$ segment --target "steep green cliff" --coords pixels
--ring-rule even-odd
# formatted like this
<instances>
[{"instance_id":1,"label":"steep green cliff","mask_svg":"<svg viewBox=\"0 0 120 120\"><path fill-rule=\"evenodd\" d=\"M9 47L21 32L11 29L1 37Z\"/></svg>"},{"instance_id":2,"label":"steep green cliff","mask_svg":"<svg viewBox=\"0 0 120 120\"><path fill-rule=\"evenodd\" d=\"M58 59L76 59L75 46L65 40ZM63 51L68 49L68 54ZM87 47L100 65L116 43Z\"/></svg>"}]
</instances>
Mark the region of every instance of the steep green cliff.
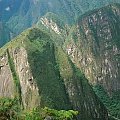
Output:
<instances>
[{"instance_id":1,"label":"steep green cliff","mask_svg":"<svg viewBox=\"0 0 120 120\"><path fill-rule=\"evenodd\" d=\"M63 23L61 28L59 20L55 17L48 17L46 16L42 18L41 19L37 24L38 27L42 27L46 31L52 35L53 35L53 38L58 38L54 41L57 45L61 45L66 52L69 56L72 61L85 75L89 81L97 95L106 106L110 114L111 115L117 117L118 119L120 115L119 110L120 112L120 96L119 98L120 90L120 80L119 82L120 76L120 61L119 59L120 55L119 34L120 11L120 5L118 4L111 4L111 5L92 11L89 12L80 17L77 24L71 27L64 24ZM53 20L56 19L58 20Z\"/></svg>"},{"instance_id":2,"label":"steep green cliff","mask_svg":"<svg viewBox=\"0 0 120 120\"><path fill-rule=\"evenodd\" d=\"M6 95L6 91L0 93L0 96L13 98L17 96L21 101L22 108L27 110L31 109L35 107L43 108L46 106L50 108L59 109L57 110L63 109L67 110L71 109L76 110L80 113L77 117L78 120L91 120L95 119L106 120L108 119L107 110L95 94L92 88L89 84L88 81L78 68L76 68L70 59L60 46L58 48L54 42L55 40L52 39L49 34L37 28L32 28L27 30L10 42L0 49L0 64L1 68L0 69L1 73L8 71L9 78L7 78L7 74L0 74L0 80L3 81L0 88L4 88L1 91L5 88L9 90L9 86L11 86L17 90ZM4 61L6 58L6 64ZM9 81L14 81L12 82L9 83ZM5 84L5 82L10 84ZM16 94L16 92L19 93L20 94Z\"/></svg>"},{"instance_id":3,"label":"steep green cliff","mask_svg":"<svg viewBox=\"0 0 120 120\"><path fill-rule=\"evenodd\" d=\"M89 12L80 17L76 26L72 27L71 31L69 35L66 39L65 45L63 47L66 52L70 57L74 64L75 63L77 67L81 69L81 70L85 75L91 85L95 86L95 91L97 91L97 94L106 105L109 110L110 113L116 117L120 118L120 112L119 114L120 108L120 100L119 96L120 92L120 5L118 4L113 4L106 7L92 11ZM104 91L107 91L106 95L102 93L104 93ZM103 87L101 88L103 89L99 89L99 86ZM105 98L108 94L107 101L106 98Z\"/></svg>"}]
</instances>

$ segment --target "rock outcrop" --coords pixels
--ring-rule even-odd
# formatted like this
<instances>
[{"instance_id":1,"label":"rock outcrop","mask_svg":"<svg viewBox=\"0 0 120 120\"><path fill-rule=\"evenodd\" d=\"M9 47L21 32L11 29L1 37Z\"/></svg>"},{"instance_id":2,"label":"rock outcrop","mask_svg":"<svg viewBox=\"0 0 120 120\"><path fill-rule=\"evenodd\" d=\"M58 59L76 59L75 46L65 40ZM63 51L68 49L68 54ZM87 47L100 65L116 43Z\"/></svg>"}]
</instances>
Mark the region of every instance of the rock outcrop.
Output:
<instances>
[{"instance_id":1,"label":"rock outcrop","mask_svg":"<svg viewBox=\"0 0 120 120\"><path fill-rule=\"evenodd\" d=\"M14 84L12 75L10 67L8 63L8 58L6 53L4 54L0 57L0 83L1 81L0 88L0 96L13 98L14 96Z\"/></svg>"}]
</instances>

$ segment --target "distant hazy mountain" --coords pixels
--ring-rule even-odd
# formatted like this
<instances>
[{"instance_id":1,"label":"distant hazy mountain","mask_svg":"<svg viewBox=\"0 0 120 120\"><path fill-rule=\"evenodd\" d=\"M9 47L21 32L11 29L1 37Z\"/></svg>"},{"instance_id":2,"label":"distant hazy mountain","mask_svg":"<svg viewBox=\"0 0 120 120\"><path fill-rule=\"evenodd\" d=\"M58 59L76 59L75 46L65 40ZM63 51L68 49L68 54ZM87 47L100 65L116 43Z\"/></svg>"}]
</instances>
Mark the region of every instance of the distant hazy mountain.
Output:
<instances>
[{"instance_id":1,"label":"distant hazy mountain","mask_svg":"<svg viewBox=\"0 0 120 120\"><path fill-rule=\"evenodd\" d=\"M14 37L14 34L13 33L4 23L0 22L0 47L4 45L6 43L13 37Z\"/></svg>"},{"instance_id":2,"label":"distant hazy mountain","mask_svg":"<svg viewBox=\"0 0 120 120\"><path fill-rule=\"evenodd\" d=\"M2 21L8 21L10 17L14 15L18 10L21 5L21 4L23 0L0 0L0 21L4 22Z\"/></svg>"}]
</instances>

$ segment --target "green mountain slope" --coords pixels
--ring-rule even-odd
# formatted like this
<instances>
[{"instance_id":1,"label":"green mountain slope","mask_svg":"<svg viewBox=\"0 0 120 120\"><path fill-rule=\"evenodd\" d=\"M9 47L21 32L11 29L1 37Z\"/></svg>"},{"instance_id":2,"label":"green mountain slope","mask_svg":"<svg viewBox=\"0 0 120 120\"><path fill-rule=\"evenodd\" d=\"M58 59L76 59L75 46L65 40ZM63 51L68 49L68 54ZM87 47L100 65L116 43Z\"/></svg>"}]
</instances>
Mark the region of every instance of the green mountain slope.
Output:
<instances>
[{"instance_id":1,"label":"green mountain slope","mask_svg":"<svg viewBox=\"0 0 120 120\"><path fill-rule=\"evenodd\" d=\"M120 65L119 54L120 50L119 41L120 41L119 36L120 9L120 5L118 4L112 4L104 8L103 6L103 8L88 12L80 17L78 21L77 25L66 27L66 25L62 23L63 27L60 26L58 21L60 20L55 17L49 17L45 16L37 23L37 27L42 27L46 31L51 34L51 37L53 34L53 38L58 38L54 41L57 45L61 45L66 52L69 56L73 63L83 72L88 79L90 84L92 84L94 90L103 103L105 104L108 110L111 115L116 117L119 118L120 104L120 100L119 96L120 92L120 81L119 83L120 74L119 63ZM54 20L54 18L56 19L58 20Z\"/></svg>"},{"instance_id":2,"label":"green mountain slope","mask_svg":"<svg viewBox=\"0 0 120 120\"><path fill-rule=\"evenodd\" d=\"M95 94L84 75L80 71L79 69L75 67L73 63L62 49L61 47L57 47L53 39L52 40L49 34L37 28L32 28L27 30L10 42L0 49L0 60L1 72L0 77L2 81L0 86L1 90L6 89L4 92L0 92L0 96L14 98L15 96L21 99L22 109L31 109L38 106L43 109L45 106L59 110L62 109L68 110L71 109L79 111L79 116L78 114L77 119L86 120L91 120L96 119L107 120L108 118L106 109ZM9 89L8 84L16 88L13 92L6 94L7 89ZM6 64L7 61L10 64ZM9 74L9 80L7 77ZM13 81L13 83L11 82L8 81ZM6 72L6 74L2 73Z\"/></svg>"},{"instance_id":3,"label":"green mountain slope","mask_svg":"<svg viewBox=\"0 0 120 120\"><path fill-rule=\"evenodd\" d=\"M106 120L108 119L107 110L110 117L117 119L120 119L120 95L120 80L120 41L119 37L120 27L120 4L112 4L102 8L87 12L78 19L77 23L72 26L66 24L66 18L61 20L61 16L57 14L49 12L40 19L34 27L27 30L22 33L17 37L13 40L0 49L0 78L1 82L0 89L0 96L4 97L13 98L17 99L17 106L19 106L24 110L30 110L37 107L42 108L46 106L53 109L61 110L62 109L67 110L71 109L76 110L80 113L77 117L78 120L91 120L95 119ZM17 30L19 26L21 30L28 27L33 21L25 22L18 25L15 18L14 24ZM31 1L35 3L39 5L39 1ZM34 13L32 17L36 18L34 15L38 16ZM57 1L53 4L58 4ZM21 19L17 16L16 16L19 20ZM104 3L102 1L101 5Z\"/></svg>"},{"instance_id":4,"label":"green mountain slope","mask_svg":"<svg viewBox=\"0 0 120 120\"><path fill-rule=\"evenodd\" d=\"M120 114L119 112L120 110L120 96L119 98L120 90L120 65L119 67L120 61L120 35L119 37L120 31L120 5L118 4L114 4L97 10L91 11L80 17L76 26L74 26L71 30L71 32L66 40L64 47L65 51L67 52L71 59L77 66L79 68L80 68L88 79L90 84L91 84L96 87L94 89L103 102L107 107L112 115L119 118Z\"/></svg>"}]
</instances>

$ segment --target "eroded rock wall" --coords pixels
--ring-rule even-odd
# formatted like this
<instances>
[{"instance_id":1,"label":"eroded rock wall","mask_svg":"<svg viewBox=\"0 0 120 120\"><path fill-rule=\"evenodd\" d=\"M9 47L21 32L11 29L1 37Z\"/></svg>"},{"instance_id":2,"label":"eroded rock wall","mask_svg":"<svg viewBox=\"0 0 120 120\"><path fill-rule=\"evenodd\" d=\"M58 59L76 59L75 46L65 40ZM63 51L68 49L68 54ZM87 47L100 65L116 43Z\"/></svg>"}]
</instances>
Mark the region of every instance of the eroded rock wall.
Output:
<instances>
[{"instance_id":1,"label":"eroded rock wall","mask_svg":"<svg viewBox=\"0 0 120 120\"><path fill-rule=\"evenodd\" d=\"M120 33L120 6L114 5L107 6L109 7L99 9L81 17L79 21L77 26L74 28L75 30L70 38L70 39L66 45L65 49L68 54L71 58L74 63L84 72L86 77L88 78L90 83L94 85L97 84L101 84L108 92L110 94L114 91L118 91L120 88L120 41L119 37Z\"/></svg>"},{"instance_id":2,"label":"eroded rock wall","mask_svg":"<svg viewBox=\"0 0 120 120\"><path fill-rule=\"evenodd\" d=\"M28 62L27 53L25 49L26 48L20 47L22 48L16 48L12 53L14 61L16 71L17 71L19 78L21 87L22 97L23 103L25 108L31 108L39 105L40 98L39 97L37 85L34 80L32 74L31 70L30 69L29 63Z\"/></svg>"},{"instance_id":3,"label":"eroded rock wall","mask_svg":"<svg viewBox=\"0 0 120 120\"><path fill-rule=\"evenodd\" d=\"M14 98L16 94L16 87L20 87L20 89L21 93L17 93L22 97L22 102L25 109L29 109L34 108L34 107L39 105L40 104L40 100L38 92L38 89L36 84L33 78L29 65L27 57L27 54L25 48L21 47L20 48L18 47L19 48L14 48L8 49L10 57L8 60L8 56L7 52L2 56L1 56L0 73L0 79L2 84L1 85L0 90L1 88L0 96L3 97L10 97ZM12 65L16 68L11 68L11 65L9 64L13 64L8 62L10 62L9 59L13 60L14 65ZM14 76L15 74L11 72L15 72L12 70L15 69L17 75L15 76ZM20 82L20 86L16 86L16 82ZM18 76L17 77L17 78L14 77ZM17 81L14 80L16 79Z\"/></svg>"},{"instance_id":4,"label":"eroded rock wall","mask_svg":"<svg viewBox=\"0 0 120 120\"><path fill-rule=\"evenodd\" d=\"M6 52L4 55L0 56L0 97L8 97L13 98L14 96L14 83L10 67L8 61L8 57Z\"/></svg>"}]
</instances>

